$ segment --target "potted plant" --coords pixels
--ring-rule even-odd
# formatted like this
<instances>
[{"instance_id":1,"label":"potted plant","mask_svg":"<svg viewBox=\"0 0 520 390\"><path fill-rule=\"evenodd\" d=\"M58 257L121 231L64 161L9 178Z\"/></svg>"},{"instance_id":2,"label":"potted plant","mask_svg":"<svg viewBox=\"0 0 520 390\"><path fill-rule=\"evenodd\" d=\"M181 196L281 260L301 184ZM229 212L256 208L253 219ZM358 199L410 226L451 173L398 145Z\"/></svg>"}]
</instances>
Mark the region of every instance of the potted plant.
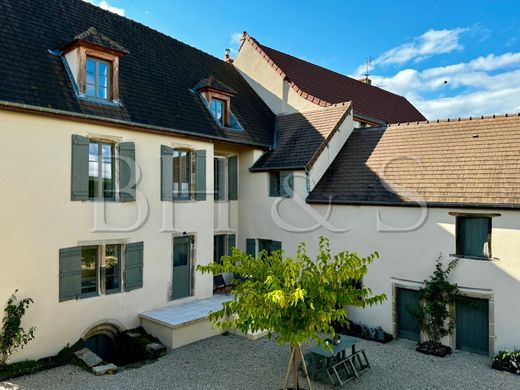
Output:
<instances>
[{"instance_id":1,"label":"potted plant","mask_svg":"<svg viewBox=\"0 0 520 390\"><path fill-rule=\"evenodd\" d=\"M418 345L417 351L427 354L443 357L447 354L451 353L451 348L442 344L440 339L453 333L455 323L450 314L449 307L454 304L458 296L459 291L457 285L450 282L448 278L450 273L456 266L458 259L452 260L445 269L443 266L440 255L436 262L435 270L429 280L424 280L424 286L420 289L419 294L421 302L418 308L410 311L418 321L421 329L428 339Z\"/></svg>"}]
</instances>

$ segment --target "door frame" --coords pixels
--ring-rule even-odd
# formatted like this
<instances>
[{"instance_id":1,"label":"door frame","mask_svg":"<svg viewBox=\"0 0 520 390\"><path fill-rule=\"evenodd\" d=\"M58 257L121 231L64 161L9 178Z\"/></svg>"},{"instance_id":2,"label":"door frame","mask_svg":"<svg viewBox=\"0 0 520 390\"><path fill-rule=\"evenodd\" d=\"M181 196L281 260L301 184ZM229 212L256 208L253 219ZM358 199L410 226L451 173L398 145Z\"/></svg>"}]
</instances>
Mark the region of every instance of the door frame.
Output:
<instances>
[{"instance_id":1,"label":"door frame","mask_svg":"<svg viewBox=\"0 0 520 390\"><path fill-rule=\"evenodd\" d=\"M171 269L170 276L171 274L169 285L168 300L173 301L173 300L177 301L185 299L192 299L195 294L195 279L196 257L196 250L197 236L196 232L176 232L171 235L170 251L171 249L170 264ZM175 239L180 237L192 237L192 241L190 245L189 262L190 260L190 295L180 298L175 298L173 295L174 262L174 249Z\"/></svg>"}]
</instances>

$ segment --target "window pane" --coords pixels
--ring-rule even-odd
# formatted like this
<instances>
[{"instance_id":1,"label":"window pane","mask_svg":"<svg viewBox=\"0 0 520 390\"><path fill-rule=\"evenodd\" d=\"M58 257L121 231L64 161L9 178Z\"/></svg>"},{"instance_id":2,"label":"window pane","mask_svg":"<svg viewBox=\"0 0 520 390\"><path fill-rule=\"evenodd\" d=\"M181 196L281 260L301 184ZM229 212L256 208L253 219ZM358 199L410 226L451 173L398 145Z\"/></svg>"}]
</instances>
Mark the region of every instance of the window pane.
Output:
<instances>
[{"instance_id":1,"label":"window pane","mask_svg":"<svg viewBox=\"0 0 520 390\"><path fill-rule=\"evenodd\" d=\"M81 294L96 293L97 291L97 277L98 255L98 246L87 246L81 248Z\"/></svg>"},{"instance_id":2,"label":"window pane","mask_svg":"<svg viewBox=\"0 0 520 390\"><path fill-rule=\"evenodd\" d=\"M173 187L174 197L188 199L190 194L191 174L191 153L186 151L180 150L175 150L173 160Z\"/></svg>"},{"instance_id":3,"label":"window pane","mask_svg":"<svg viewBox=\"0 0 520 390\"><path fill-rule=\"evenodd\" d=\"M87 72L86 77L86 81L87 85L95 85L95 73L91 73Z\"/></svg>"},{"instance_id":4,"label":"window pane","mask_svg":"<svg viewBox=\"0 0 520 390\"><path fill-rule=\"evenodd\" d=\"M87 84L86 89L86 96L93 97L97 96L96 95L95 90L95 86L90 84Z\"/></svg>"},{"instance_id":5,"label":"window pane","mask_svg":"<svg viewBox=\"0 0 520 390\"><path fill-rule=\"evenodd\" d=\"M95 74L96 62L95 60L88 58L86 64L86 69L87 73L90 73Z\"/></svg>"},{"instance_id":6,"label":"window pane","mask_svg":"<svg viewBox=\"0 0 520 390\"><path fill-rule=\"evenodd\" d=\"M99 163L99 154L98 156L99 151L97 143L90 143L89 146L89 198L96 198L98 193L98 185Z\"/></svg>"},{"instance_id":7,"label":"window pane","mask_svg":"<svg viewBox=\"0 0 520 390\"><path fill-rule=\"evenodd\" d=\"M219 99L213 98L212 101L211 106L211 110L213 114L221 124L223 124L224 108L224 106L225 102Z\"/></svg>"},{"instance_id":8,"label":"window pane","mask_svg":"<svg viewBox=\"0 0 520 390\"><path fill-rule=\"evenodd\" d=\"M225 255L225 235L215 235L214 238L214 257L213 261L217 263L221 263L221 257Z\"/></svg>"},{"instance_id":9,"label":"window pane","mask_svg":"<svg viewBox=\"0 0 520 390\"><path fill-rule=\"evenodd\" d=\"M99 78L107 77L108 75L108 66L106 63L102 62L98 62L98 70Z\"/></svg>"},{"instance_id":10,"label":"window pane","mask_svg":"<svg viewBox=\"0 0 520 390\"><path fill-rule=\"evenodd\" d=\"M108 89L105 87L99 87L98 90L98 97L104 99L108 99Z\"/></svg>"},{"instance_id":11,"label":"window pane","mask_svg":"<svg viewBox=\"0 0 520 390\"><path fill-rule=\"evenodd\" d=\"M105 291L116 290L120 290L120 263L121 245L106 245L105 254Z\"/></svg>"}]
</instances>

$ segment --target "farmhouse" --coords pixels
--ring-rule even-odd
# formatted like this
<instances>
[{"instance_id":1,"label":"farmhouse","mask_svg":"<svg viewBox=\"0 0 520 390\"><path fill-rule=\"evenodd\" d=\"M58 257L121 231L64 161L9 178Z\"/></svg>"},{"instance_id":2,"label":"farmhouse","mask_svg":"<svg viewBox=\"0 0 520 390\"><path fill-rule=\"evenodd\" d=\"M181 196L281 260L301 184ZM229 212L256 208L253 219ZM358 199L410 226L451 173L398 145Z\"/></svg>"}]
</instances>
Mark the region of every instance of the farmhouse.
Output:
<instances>
[{"instance_id":1,"label":"farmhouse","mask_svg":"<svg viewBox=\"0 0 520 390\"><path fill-rule=\"evenodd\" d=\"M457 328L446 344L486 355L518 344L519 311L515 297L520 296L520 117L516 115L428 121L408 100L373 85L368 79L356 80L265 46L244 32L237 58L218 59L138 23L77 0L0 1L0 119L2 168L0 241L1 249L0 304L16 289L35 300L23 321L37 327L37 338L13 359L36 358L51 355L82 337L96 345L109 343L118 332L141 325L173 348L214 334L206 315L226 298L214 293L214 278L194 271L197 265L217 261L235 246L251 254L282 248L289 257L303 240L315 254L319 235L329 236L333 250L350 250L365 255L377 250L381 257L363 282L376 293L385 293L388 299L383 305L349 313L354 320L382 328L398 337L420 339L420 331L405 307L418 303L417 290L433 270L436 258L460 259L452 277L466 298L453 308Z\"/></svg>"}]
</instances>

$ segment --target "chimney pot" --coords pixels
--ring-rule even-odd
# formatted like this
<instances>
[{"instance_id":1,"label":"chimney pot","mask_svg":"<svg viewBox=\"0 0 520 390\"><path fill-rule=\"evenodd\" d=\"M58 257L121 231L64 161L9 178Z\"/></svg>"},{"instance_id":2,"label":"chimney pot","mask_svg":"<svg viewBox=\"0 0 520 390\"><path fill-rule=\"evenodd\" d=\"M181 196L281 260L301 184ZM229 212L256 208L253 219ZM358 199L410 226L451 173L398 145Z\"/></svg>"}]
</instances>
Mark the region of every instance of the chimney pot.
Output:
<instances>
[{"instance_id":1,"label":"chimney pot","mask_svg":"<svg viewBox=\"0 0 520 390\"><path fill-rule=\"evenodd\" d=\"M224 61L228 63L233 63L233 61L230 57L230 50L229 48L225 50Z\"/></svg>"},{"instance_id":2,"label":"chimney pot","mask_svg":"<svg viewBox=\"0 0 520 390\"><path fill-rule=\"evenodd\" d=\"M371 85L372 83L371 79L370 79L366 76L360 79L357 79L360 81L366 84Z\"/></svg>"}]
</instances>

